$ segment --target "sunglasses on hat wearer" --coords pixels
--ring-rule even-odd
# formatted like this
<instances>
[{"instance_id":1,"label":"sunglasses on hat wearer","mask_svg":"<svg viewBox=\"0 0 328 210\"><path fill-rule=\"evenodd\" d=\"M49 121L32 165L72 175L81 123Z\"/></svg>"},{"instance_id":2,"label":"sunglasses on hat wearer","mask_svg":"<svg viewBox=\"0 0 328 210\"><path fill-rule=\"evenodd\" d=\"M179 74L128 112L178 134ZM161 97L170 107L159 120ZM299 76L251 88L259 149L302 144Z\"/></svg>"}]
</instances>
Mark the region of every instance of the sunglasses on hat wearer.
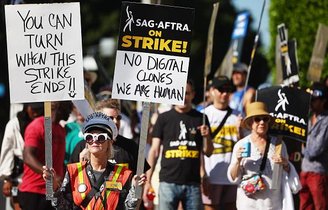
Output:
<instances>
[{"instance_id":1,"label":"sunglasses on hat wearer","mask_svg":"<svg viewBox=\"0 0 328 210\"><path fill-rule=\"evenodd\" d=\"M84 135L84 139L87 143L91 145L94 141L97 144L101 144L105 142L107 140L112 140L108 134L106 133L85 133Z\"/></svg>"},{"instance_id":2,"label":"sunglasses on hat wearer","mask_svg":"<svg viewBox=\"0 0 328 210\"><path fill-rule=\"evenodd\" d=\"M254 117L254 122L259 123L261 121L265 122L265 123L269 121L271 119L267 116L263 116L265 117Z\"/></svg>"}]
</instances>

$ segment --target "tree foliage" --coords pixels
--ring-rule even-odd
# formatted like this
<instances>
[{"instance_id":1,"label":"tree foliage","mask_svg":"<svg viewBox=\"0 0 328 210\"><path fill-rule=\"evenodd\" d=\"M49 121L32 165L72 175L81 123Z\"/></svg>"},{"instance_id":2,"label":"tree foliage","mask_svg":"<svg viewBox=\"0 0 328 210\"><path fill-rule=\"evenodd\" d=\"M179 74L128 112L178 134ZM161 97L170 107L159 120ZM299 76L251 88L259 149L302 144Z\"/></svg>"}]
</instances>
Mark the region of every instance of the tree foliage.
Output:
<instances>
[{"instance_id":1,"label":"tree foliage","mask_svg":"<svg viewBox=\"0 0 328 210\"><path fill-rule=\"evenodd\" d=\"M297 41L297 50L299 66L300 84L303 86L309 85L309 81L307 81L306 77L312 53L319 22L328 25L328 1L324 0L272 0L270 7L270 25L271 43L270 51L268 56L270 64L274 70L275 61L274 63L275 55L275 44L277 32L277 26L281 23L285 23L288 30L288 35L289 39L295 38ZM328 76L328 54L326 54L322 76L323 77Z\"/></svg>"}]
</instances>

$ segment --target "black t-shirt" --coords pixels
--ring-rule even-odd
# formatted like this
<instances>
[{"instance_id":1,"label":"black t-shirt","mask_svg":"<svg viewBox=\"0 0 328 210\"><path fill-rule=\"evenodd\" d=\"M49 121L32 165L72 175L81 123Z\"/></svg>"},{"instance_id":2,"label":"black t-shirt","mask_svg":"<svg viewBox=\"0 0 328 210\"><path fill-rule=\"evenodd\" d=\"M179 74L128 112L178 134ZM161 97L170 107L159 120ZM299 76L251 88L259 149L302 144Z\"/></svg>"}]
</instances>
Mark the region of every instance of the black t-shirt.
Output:
<instances>
[{"instance_id":1,"label":"black t-shirt","mask_svg":"<svg viewBox=\"0 0 328 210\"><path fill-rule=\"evenodd\" d=\"M124 137L120 135L118 135L115 142L113 144L114 155L114 159L116 163L126 163L128 164L128 168L132 171L133 174L136 174L137 167L138 151L139 146L136 142L130 139ZM70 163L79 162L79 155L81 151L85 148L85 144L86 144L85 140L81 140L76 146L70 158ZM144 171L147 171L150 167L150 166L146 160L145 161Z\"/></svg>"},{"instance_id":2,"label":"black t-shirt","mask_svg":"<svg viewBox=\"0 0 328 210\"><path fill-rule=\"evenodd\" d=\"M160 175L159 174L160 181L179 184L196 184L200 183L200 159L203 146L203 139L198 128L202 123L203 115L199 112L193 109L187 113L179 113L172 108L170 111L160 114L153 129L152 136L155 137L160 138L163 146ZM209 125L208 119L206 117L206 124Z\"/></svg>"}]
</instances>

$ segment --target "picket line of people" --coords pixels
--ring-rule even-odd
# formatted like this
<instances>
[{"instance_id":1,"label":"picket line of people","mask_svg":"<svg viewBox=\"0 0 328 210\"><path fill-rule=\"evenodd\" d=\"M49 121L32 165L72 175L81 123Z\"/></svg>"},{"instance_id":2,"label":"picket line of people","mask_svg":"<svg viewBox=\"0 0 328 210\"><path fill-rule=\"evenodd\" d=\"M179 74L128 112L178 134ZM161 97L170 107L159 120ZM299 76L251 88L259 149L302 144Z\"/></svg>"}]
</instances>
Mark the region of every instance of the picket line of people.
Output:
<instances>
[{"instance_id":1,"label":"picket line of people","mask_svg":"<svg viewBox=\"0 0 328 210\"><path fill-rule=\"evenodd\" d=\"M328 91L325 85L316 82L311 88L312 95L308 136L308 140L303 152L304 156L300 176L288 159L287 149L285 143L268 133L269 126L273 123L274 119L268 112L266 105L261 102L255 102L253 89L247 88L248 100L234 109L229 108L239 78L239 91L244 90L245 74L242 64L234 69L235 79L231 80L223 76L215 77L207 90L212 103L199 112L194 109L192 103L195 93L192 81L188 80L184 105L175 106L168 111L159 114L149 134L152 140L144 170L145 174L136 174L138 145L134 140L118 135L122 118L119 102L109 97L100 99L97 103L97 111L72 126L65 125L66 129L58 122L68 119L73 107L71 102L52 102L54 167L50 169L45 167L44 140L44 117L29 104L24 106L24 110L8 123L0 157L0 179L4 180L3 194L7 196L13 195L14 209L53 209L51 202L45 199L45 180L53 179L56 198L59 200L58 207L65 209L137 209L141 200L136 198L135 189L136 185L144 186L142 201L146 204L152 202L147 195L157 183L152 183L156 162L160 165L158 194L159 204L146 209L229 209L294 209L292 194L300 191L300 210L313 209L327 209L328 187L327 174L328 170L326 154L328 143L327 129ZM14 177L14 156L24 161L24 170L21 184L20 177ZM65 144L67 161L68 165L64 168ZM18 197L13 193L20 182ZM275 184L276 176L281 176L281 183ZM275 151L281 146L281 154ZM277 166L281 168L277 175ZM161 162L156 161L161 155ZM74 136L67 138L69 133Z\"/></svg>"}]
</instances>

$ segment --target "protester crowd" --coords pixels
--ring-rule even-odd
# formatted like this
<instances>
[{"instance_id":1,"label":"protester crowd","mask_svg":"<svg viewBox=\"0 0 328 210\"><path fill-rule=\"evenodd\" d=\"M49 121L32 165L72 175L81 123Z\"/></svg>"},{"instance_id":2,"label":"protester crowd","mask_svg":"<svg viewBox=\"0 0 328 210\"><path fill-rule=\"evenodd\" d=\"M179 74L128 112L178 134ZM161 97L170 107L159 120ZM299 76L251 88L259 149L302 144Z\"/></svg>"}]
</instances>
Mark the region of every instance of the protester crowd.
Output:
<instances>
[{"instance_id":1,"label":"protester crowd","mask_svg":"<svg viewBox=\"0 0 328 210\"><path fill-rule=\"evenodd\" d=\"M45 131L43 109L43 103L34 103L24 104L23 109L7 123L1 148L0 159L0 178L3 183L2 194L7 197L14 210L43 210L54 209L53 203L46 199L46 182L51 180L53 184L54 196L57 200L57 208L64 209L186 209L224 210L273 209L328 210L328 88L325 83L316 82L308 88L311 95L307 138L307 142L303 144L301 170L297 170L289 159L287 143L269 132L269 128L274 122L274 117L268 113L267 104L255 100L256 90L246 84L247 68L245 64L238 63L234 66L231 79L225 76L217 76L210 81L206 90L207 101L199 106L192 104L196 93L192 81L188 80L186 86L185 103L167 108L163 110L157 106L151 113L144 173L137 174L138 147L141 120L136 109L132 110L122 100L112 99L110 89L102 90L94 95L95 113L85 116L69 101L51 103L53 168L45 167ZM96 75L85 71L85 78L89 88L97 80ZM143 188L142 199L136 198L136 189L139 185Z\"/></svg>"}]
</instances>

